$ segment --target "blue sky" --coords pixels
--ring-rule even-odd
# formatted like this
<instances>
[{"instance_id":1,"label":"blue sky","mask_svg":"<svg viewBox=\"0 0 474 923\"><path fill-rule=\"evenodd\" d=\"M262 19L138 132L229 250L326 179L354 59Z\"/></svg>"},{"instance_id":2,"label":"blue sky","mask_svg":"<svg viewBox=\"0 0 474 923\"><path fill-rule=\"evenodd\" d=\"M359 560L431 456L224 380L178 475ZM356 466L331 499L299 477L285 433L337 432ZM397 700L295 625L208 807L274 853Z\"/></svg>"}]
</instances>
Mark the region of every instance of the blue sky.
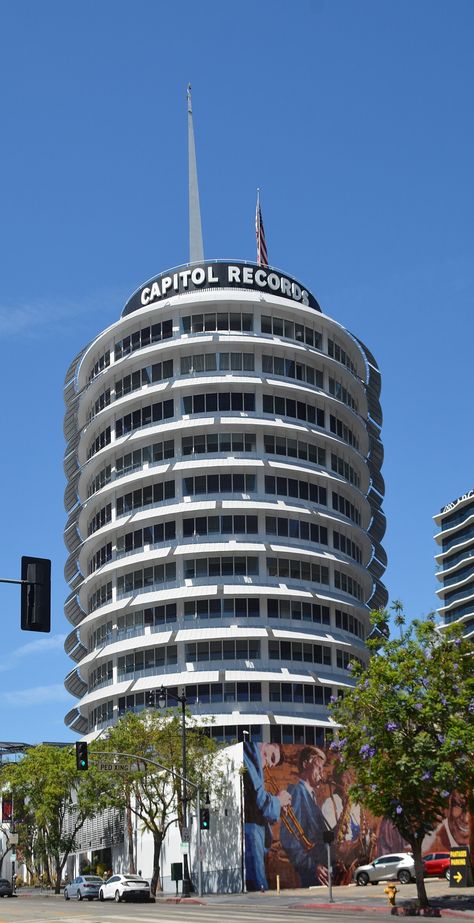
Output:
<instances>
[{"instance_id":1,"label":"blue sky","mask_svg":"<svg viewBox=\"0 0 474 923\"><path fill-rule=\"evenodd\" d=\"M18 0L0 3L1 163L0 251L1 412L4 436L0 462L0 492L3 520L0 577L18 578L22 553L50 557L53 563L53 630L49 637L19 632L19 587L1 585L0 712L2 741L69 740L63 716L74 703L62 686L71 665L62 648L69 626L62 613L67 590L64 580L63 380L68 364L85 343L118 318L125 300L144 279L187 260L186 85L191 82L206 258L255 259L255 189L260 186L270 262L306 284L325 311L363 339L377 358L383 377L383 392L388 568L385 580L391 597L403 600L409 616L422 616L436 607L433 515L443 505L473 487L471 411L474 189L472 120L474 4L468 0L397 0L241 1L238 5L211 0L201 2Z\"/></svg>"}]
</instances>

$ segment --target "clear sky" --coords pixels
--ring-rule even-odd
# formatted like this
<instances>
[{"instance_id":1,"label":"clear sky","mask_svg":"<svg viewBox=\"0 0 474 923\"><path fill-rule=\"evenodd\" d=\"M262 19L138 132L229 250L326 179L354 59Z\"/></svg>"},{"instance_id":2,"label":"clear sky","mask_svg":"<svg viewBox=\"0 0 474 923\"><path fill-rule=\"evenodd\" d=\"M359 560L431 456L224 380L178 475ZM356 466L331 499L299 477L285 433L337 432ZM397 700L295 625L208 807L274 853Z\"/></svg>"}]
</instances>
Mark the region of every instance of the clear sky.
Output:
<instances>
[{"instance_id":1,"label":"clear sky","mask_svg":"<svg viewBox=\"0 0 474 923\"><path fill-rule=\"evenodd\" d=\"M388 567L385 579L391 599L402 599L411 618L436 608L433 513L474 485L472 415L474 164L472 104L474 69L474 5L471 0L277 0L203 1L111 0L0 0L1 167L0 172L0 329L2 345L0 374L3 447L0 457L2 528L0 577L18 578L22 553L50 557L53 563L53 628L50 637L19 632L19 587L1 585L0 739L33 742L72 739L63 718L74 702L62 683L72 664L62 650L69 628L62 611L68 589L64 580L63 378L71 360L89 340L119 317L125 300L144 279L188 260L186 84L191 81L206 258L255 259L254 215L256 186L260 186L270 263L305 283L328 313L365 341L378 361L383 379L384 428Z\"/></svg>"}]
</instances>

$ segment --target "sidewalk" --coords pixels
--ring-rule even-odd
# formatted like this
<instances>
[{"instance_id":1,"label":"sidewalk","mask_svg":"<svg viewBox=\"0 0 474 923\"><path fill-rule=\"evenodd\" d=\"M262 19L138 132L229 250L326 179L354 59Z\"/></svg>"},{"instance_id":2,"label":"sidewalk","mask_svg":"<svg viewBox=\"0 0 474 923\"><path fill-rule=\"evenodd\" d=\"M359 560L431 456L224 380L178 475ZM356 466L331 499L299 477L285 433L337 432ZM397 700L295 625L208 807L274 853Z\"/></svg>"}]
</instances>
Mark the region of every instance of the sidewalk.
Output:
<instances>
[{"instance_id":1,"label":"sidewalk","mask_svg":"<svg viewBox=\"0 0 474 923\"><path fill-rule=\"evenodd\" d=\"M168 893L157 896L157 903L181 903L185 904L246 906L263 904L281 908L300 910L317 910L362 913L378 916L391 914L391 909L384 891L384 883L376 887L358 887L354 885L332 888L332 902L329 902L328 887L283 890L279 894L275 891L242 893L236 894L205 894L201 898L195 894L188 899ZM474 888L450 888L448 883L443 879L431 879L425 882L431 910L439 911L441 917L474 920ZM400 885L396 897L397 916L405 916L405 911L416 905L416 885Z\"/></svg>"}]
</instances>

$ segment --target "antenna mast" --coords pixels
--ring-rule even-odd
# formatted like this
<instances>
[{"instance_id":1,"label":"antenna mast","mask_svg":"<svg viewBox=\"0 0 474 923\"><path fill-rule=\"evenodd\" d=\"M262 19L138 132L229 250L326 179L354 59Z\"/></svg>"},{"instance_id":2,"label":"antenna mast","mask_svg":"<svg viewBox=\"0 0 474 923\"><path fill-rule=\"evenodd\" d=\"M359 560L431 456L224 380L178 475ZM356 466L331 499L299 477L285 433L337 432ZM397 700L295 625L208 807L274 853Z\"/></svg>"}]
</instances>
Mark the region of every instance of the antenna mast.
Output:
<instances>
[{"instance_id":1,"label":"antenna mast","mask_svg":"<svg viewBox=\"0 0 474 923\"><path fill-rule=\"evenodd\" d=\"M191 88L191 84L188 84L187 91L188 133L188 171L189 193L189 262L203 262L204 256L202 230L200 208L195 146L192 111Z\"/></svg>"}]
</instances>

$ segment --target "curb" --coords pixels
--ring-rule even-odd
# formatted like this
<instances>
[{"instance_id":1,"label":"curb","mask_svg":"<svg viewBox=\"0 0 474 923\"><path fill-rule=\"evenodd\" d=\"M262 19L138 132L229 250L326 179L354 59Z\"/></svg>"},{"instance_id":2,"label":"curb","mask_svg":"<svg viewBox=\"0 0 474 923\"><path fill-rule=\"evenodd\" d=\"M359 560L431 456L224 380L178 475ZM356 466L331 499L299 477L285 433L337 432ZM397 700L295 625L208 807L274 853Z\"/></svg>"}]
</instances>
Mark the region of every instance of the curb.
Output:
<instances>
[{"instance_id":1,"label":"curb","mask_svg":"<svg viewBox=\"0 0 474 923\"><path fill-rule=\"evenodd\" d=\"M341 912L349 910L354 912L377 913L391 914L392 908L383 906L370 906L357 904L336 902L330 903L314 902L290 904L288 909L331 910ZM439 917L446 916L460 919L471 920L474 916L474 911L469 911L453 910L446 908L440 908L435 905L431 909L439 911ZM414 916L414 913L405 914L405 907L400 905L394 909L402 912L392 915L395 916ZM430 916L423 914L418 914L421 918Z\"/></svg>"}]
</instances>

